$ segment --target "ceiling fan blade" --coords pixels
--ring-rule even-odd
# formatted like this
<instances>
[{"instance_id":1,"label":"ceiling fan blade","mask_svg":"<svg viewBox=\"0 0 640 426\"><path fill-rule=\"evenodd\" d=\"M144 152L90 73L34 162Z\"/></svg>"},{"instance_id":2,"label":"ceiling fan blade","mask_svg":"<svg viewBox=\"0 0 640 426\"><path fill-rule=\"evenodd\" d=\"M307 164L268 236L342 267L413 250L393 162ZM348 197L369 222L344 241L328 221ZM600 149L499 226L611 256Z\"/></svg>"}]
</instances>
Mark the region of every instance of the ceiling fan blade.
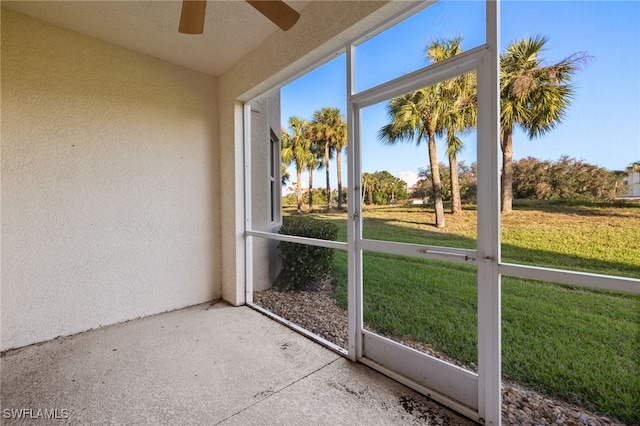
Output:
<instances>
[{"instance_id":1,"label":"ceiling fan blade","mask_svg":"<svg viewBox=\"0 0 640 426\"><path fill-rule=\"evenodd\" d=\"M206 0L183 0L179 28L179 33L190 34L202 34L204 26L206 6Z\"/></svg>"},{"instance_id":2,"label":"ceiling fan blade","mask_svg":"<svg viewBox=\"0 0 640 426\"><path fill-rule=\"evenodd\" d=\"M296 23L300 16L300 15L296 10L292 8L283 1L277 0L273 1L267 0L246 0L247 2L284 31L289 30Z\"/></svg>"}]
</instances>

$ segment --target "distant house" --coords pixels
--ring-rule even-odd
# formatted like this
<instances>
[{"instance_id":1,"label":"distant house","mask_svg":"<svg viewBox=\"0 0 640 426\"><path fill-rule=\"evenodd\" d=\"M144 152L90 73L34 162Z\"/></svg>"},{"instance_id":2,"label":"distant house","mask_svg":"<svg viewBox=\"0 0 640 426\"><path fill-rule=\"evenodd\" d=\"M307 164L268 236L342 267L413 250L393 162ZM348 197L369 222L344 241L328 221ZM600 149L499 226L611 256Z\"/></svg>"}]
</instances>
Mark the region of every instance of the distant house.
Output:
<instances>
[{"instance_id":1,"label":"distant house","mask_svg":"<svg viewBox=\"0 0 640 426\"><path fill-rule=\"evenodd\" d=\"M627 187L627 192L620 195L623 197L640 197L640 171L626 171L627 175L623 182Z\"/></svg>"},{"instance_id":2,"label":"distant house","mask_svg":"<svg viewBox=\"0 0 640 426\"><path fill-rule=\"evenodd\" d=\"M429 197L425 197L423 198L412 198L408 200L408 203L414 205L418 205L427 204L429 201Z\"/></svg>"}]
</instances>

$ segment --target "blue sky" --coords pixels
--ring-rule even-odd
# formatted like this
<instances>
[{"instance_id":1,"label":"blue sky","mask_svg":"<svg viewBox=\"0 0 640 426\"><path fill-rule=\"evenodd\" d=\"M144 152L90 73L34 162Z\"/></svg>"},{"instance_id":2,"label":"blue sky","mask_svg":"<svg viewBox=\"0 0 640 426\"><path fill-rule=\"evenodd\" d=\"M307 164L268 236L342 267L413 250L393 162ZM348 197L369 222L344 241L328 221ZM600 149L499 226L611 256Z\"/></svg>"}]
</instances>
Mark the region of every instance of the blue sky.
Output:
<instances>
[{"instance_id":1,"label":"blue sky","mask_svg":"<svg viewBox=\"0 0 640 426\"><path fill-rule=\"evenodd\" d=\"M514 133L514 159L530 156L545 160L557 160L563 154L613 170L621 170L634 161L640 161L640 48L640 1L606 1L502 1L501 6L501 42L503 50L510 41L540 34L548 39L543 57L549 64L577 52L586 52L592 60L574 76L575 98L563 122L544 137L530 140L520 132ZM362 90L425 66L424 49L430 40L463 36L463 49L467 50L484 43L484 1L444 1L428 8L404 22L356 48L356 90ZM337 107L346 112L345 58L341 56L281 89L282 125L285 129L292 114L310 120L314 111L324 106ZM377 131L387 122L384 103L363 110L363 171L387 170L398 177L411 175L427 165L427 149L424 143L417 147L412 142L386 147L376 138ZM468 164L476 160L475 134L464 137L465 148L459 157ZM445 162L445 146L441 141L438 146L438 158ZM316 171L316 186L324 186L324 173ZM332 188L336 185L335 166L331 164Z\"/></svg>"}]
</instances>

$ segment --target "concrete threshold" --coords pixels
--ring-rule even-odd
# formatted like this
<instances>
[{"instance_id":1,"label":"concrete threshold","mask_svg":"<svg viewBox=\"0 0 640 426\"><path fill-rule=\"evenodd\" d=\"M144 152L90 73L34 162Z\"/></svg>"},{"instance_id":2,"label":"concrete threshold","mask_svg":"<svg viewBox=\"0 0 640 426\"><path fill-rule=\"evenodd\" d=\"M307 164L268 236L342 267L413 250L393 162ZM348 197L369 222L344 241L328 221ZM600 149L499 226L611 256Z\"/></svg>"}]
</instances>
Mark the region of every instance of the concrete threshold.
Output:
<instances>
[{"instance_id":1,"label":"concrete threshold","mask_svg":"<svg viewBox=\"0 0 640 426\"><path fill-rule=\"evenodd\" d=\"M336 353L247 307L231 307L223 302L213 306L201 305L123 323L6 352L0 360L1 386L1 423L6 425L81 424L278 425L389 425L412 424L437 425L470 425L474 423L402 385L361 364L353 363Z\"/></svg>"}]
</instances>

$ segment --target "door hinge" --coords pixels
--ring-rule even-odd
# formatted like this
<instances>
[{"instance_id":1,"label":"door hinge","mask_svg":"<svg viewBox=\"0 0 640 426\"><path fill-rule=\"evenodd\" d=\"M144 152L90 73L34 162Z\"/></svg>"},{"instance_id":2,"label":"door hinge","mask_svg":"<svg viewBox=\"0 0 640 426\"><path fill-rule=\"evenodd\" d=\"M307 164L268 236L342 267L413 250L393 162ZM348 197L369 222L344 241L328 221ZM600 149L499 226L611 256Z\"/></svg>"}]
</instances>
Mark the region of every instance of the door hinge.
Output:
<instances>
[{"instance_id":1,"label":"door hinge","mask_svg":"<svg viewBox=\"0 0 640 426\"><path fill-rule=\"evenodd\" d=\"M358 222L359 220L359 212L358 214L357 212L352 215L352 218L354 222Z\"/></svg>"}]
</instances>

